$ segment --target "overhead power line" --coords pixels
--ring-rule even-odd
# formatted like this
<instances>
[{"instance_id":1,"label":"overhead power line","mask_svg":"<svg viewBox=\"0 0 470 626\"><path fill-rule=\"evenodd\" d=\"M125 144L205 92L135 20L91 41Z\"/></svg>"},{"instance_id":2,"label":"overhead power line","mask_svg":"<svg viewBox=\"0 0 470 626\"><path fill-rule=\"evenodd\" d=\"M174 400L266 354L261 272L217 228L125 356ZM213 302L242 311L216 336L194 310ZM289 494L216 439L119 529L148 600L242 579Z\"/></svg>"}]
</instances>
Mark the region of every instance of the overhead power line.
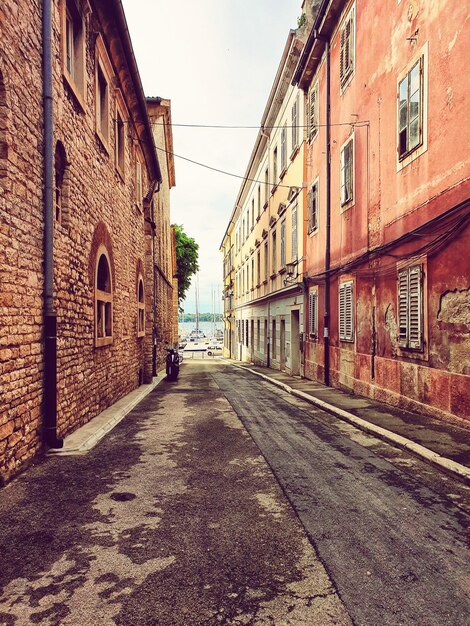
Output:
<instances>
[{"instance_id":1,"label":"overhead power line","mask_svg":"<svg viewBox=\"0 0 470 626\"><path fill-rule=\"evenodd\" d=\"M277 187L290 189L293 186L289 185L277 184L273 184L269 182L259 180L236 174L217 168L207 165L186 157L179 155L160 147L155 146L157 150L199 166L225 175L240 179L251 182L257 183L271 187L277 186Z\"/></svg>"},{"instance_id":2,"label":"overhead power line","mask_svg":"<svg viewBox=\"0 0 470 626\"><path fill-rule=\"evenodd\" d=\"M295 127L301 129L308 128L308 125L274 125L270 126L250 125L227 125L195 124L173 123L168 124L164 122L154 122L151 126L167 126L189 128L214 129L231 129L235 130L248 129L280 129L284 128L291 129ZM368 120L361 120L359 121L355 121L330 124L330 127L337 126L351 126L364 125L369 123ZM316 128L326 127L326 124L315 124Z\"/></svg>"}]
</instances>

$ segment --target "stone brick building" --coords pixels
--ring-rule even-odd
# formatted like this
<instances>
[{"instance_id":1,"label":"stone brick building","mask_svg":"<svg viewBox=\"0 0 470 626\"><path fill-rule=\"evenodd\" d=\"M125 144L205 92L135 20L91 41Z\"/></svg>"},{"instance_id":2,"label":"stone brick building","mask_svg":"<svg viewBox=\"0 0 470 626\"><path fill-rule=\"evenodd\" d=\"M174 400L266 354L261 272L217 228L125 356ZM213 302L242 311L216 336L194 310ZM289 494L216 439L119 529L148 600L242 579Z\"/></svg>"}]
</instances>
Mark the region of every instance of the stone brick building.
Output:
<instances>
[{"instance_id":1,"label":"stone brick building","mask_svg":"<svg viewBox=\"0 0 470 626\"><path fill-rule=\"evenodd\" d=\"M162 366L162 353L157 341L172 340L173 267L168 205L161 196L162 171L156 154L149 116L120 0L58 0L22 2L0 1L0 259L0 479L7 479L43 448L45 435L49 444L59 446L62 437L88 421L153 375ZM154 289L154 258L169 284L165 289Z\"/></svg>"}]
</instances>

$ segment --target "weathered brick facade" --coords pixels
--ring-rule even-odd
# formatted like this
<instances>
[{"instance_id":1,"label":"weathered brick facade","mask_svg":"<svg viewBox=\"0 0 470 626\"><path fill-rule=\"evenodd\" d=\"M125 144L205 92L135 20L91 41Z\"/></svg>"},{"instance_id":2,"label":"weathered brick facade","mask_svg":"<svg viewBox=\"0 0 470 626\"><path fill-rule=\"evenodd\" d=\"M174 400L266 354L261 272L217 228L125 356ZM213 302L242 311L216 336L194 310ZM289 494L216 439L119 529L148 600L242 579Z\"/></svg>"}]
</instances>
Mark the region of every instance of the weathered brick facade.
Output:
<instances>
[{"instance_id":1,"label":"weathered brick facade","mask_svg":"<svg viewBox=\"0 0 470 626\"><path fill-rule=\"evenodd\" d=\"M155 251L168 249L170 237L169 211L160 210L161 200L155 194L161 175L152 140L146 105L122 14L121 2L53 0L53 52L52 56L55 171L54 274L54 303L57 316L57 413L58 435L62 437L86 422L153 375L153 353L154 301L152 259ZM42 449L43 401L43 274L44 208L41 2L16 3L11 0L0 0L0 271L0 478L7 479ZM170 288L159 290L156 305L160 320L172 312L171 247L165 277L169 276ZM102 256L108 268L105 296L112 302L100 308L98 290ZM68 19L79 32L71 45L75 55L71 61L66 39ZM144 327L139 329L139 285L140 281ZM101 322L104 336L100 337Z\"/></svg>"}]
</instances>

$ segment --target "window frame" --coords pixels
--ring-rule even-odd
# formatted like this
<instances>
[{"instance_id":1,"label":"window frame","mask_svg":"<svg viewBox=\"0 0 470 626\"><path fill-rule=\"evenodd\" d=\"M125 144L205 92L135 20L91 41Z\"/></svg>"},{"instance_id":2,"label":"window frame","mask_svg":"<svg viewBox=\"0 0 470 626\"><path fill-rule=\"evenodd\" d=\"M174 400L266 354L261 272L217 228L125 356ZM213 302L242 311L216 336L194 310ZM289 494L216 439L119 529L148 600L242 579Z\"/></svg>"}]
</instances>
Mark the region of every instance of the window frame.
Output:
<instances>
[{"instance_id":1,"label":"window frame","mask_svg":"<svg viewBox=\"0 0 470 626\"><path fill-rule=\"evenodd\" d=\"M341 212L346 210L355 203L355 137L353 132L342 145L340 151L340 200ZM346 198L344 192L346 185L345 174L346 176L345 152L348 147L351 146L350 152L351 158L351 162L349 168L351 172L351 180L350 184L351 188L351 195Z\"/></svg>"},{"instance_id":2,"label":"window frame","mask_svg":"<svg viewBox=\"0 0 470 626\"><path fill-rule=\"evenodd\" d=\"M340 341L352 343L355 337L354 326L355 322L354 299L354 280L346 280L338 284L338 336ZM348 322L348 313L350 321Z\"/></svg>"},{"instance_id":3,"label":"window frame","mask_svg":"<svg viewBox=\"0 0 470 626\"><path fill-rule=\"evenodd\" d=\"M296 198L291 207L291 259L294 263L298 258L298 209L298 199Z\"/></svg>"},{"instance_id":4,"label":"window frame","mask_svg":"<svg viewBox=\"0 0 470 626\"><path fill-rule=\"evenodd\" d=\"M298 127L299 113L300 99L298 93L292 106L291 113L291 132L292 154L293 154L299 146L299 125Z\"/></svg>"},{"instance_id":5,"label":"window frame","mask_svg":"<svg viewBox=\"0 0 470 626\"><path fill-rule=\"evenodd\" d=\"M284 177L284 174L287 169L287 125L285 122L281 130L281 136L280 143L281 147L280 162L280 178Z\"/></svg>"},{"instance_id":6,"label":"window frame","mask_svg":"<svg viewBox=\"0 0 470 626\"><path fill-rule=\"evenodd\" d=\"M308 109L307 124L308 140L311 144L319 134L319 79L313 85L308 94Z\"/></svg>"},{"instance_id":7,"label":"window frame","mask_svg":"<svg viewBox=\"0 0 470 626\"><path fill-rule=\"evenodd\" d=\"M408 352L423 353L425 349L424 322L425 316L425 292L424 285L425 269L423 261L419 261L412 264L397 268L397 340L400 350ZM413 315L416 322L417 329L413 331ZM407 292L402 294L402 287ZM414 296L414 303L411 301ZM415 282L411 283L412 278Z\"/></svg>"},{"instance_id":8,"label":"window frame","mask_svg":"<svg viewBox=\"0 0 470 626\"><path fill-rule=\"evenodd\" d=\"M62 0L60 12L61 30L61 40L62 74L67 85L83 111L86 111L86 89L87 85L86 74L86 40L87 36L85 15L81 5L73 0ZM68 62L69 52L73 52L70 56L70 65Z\"/></svg>"},{"instance_id":9,"label":"window frame","mask_svg":"<svg viewBox=\"0 0 470 626\"><path fill-rule=\"evenodd\" d=\"M340 65L339 72L340 94L344 93L344 92L352 80L355 73L355 59L356 33L355 4L353 4L347 14L340 29ZM348 35L346 33L349 24L350 26L350 39L348 47L346 48ZM348 63L345 67L345 56L348 52Z\"/></svg>"},{"instance_id":10,"label":"window frame","mask_svg":"<svg viewBox=\"0 0 470 626\"><path fill-rule=\"evenodd\" d=\"M105 246L101 245L98 249L95 260L94 283L94 331L95 347L101 347L109 345L113 343L114 334L113 321L114 308L113 304L114 298L114 289L112 273L112 268L109 254ZM98 273L100 261L103 255L106 259L109 277L110 291L103 290L98 288ZM109 315L110 321L110 334L107 334L106 321L106 311L109 304L110 311ZM99 325L100 319L102 326L102 335L99 331Z\"/></svg>"},{"instance_id":11,"label":"window frame","mask_svg":"<svg viewBox=\"0 0 470 626\"><path fill-rule=\"evenodd\" d=\"M137 283L137 337L141 337L145 336L145 286L142 274L139 272ZM140 294L140 287L142 284L142 300Z\"/></svg>"},{"instance_id":12,"label":"window frame","mask_svg":"<svg viewBox=\"0 0 470 626\"><path fill-rule=\"evenodd\" d=\"M308 234L312 235L318 232L319 226L319 178L317 177L312 184L307 194L307 212ZM314 216L315 218L315 224L314 221Z\"/></svg>"},{"instance_id":13,"label":"window frame","mask_svg":"<svg viewBox=\"0 0 470 626\"><path fill-rule=\"evenodd\" d=\"M97 36L95 48L95 129L96 133L107 153L110 154L110 142L111 134L110 130L111 122L111 100L112 92L111 88L114 74L111 62L102 39L101 34ZM106 89L104 107L102 106L101 97L100 73L105 83ZM103 117L103 110L104 112L104 120Z\"/></svg>"},{"instance_id":14,"label":"window frame","mask_svg":"<svg viewBox=\"0 0 470 626\"><path fill-rule=\"evenodd\" d=\"M115 163L116 169L124 183L126 178L125 174L126 172L126 157L127 139L126 126L129 115L122 95L119 89L115 89L115 123L114 127L115 131ZM119 137L119 124L118 120L120 116L121 119L122 127L121 126L122 134L122 146L120 146ZM122 162L118 151L120 147L122 150Z\"/></svg>"},{"instance_id":15,"label":"window frame","mask_svg":"<svg viewBox=\"0 0 470 626\"><path fill-rule=\"evenodd\" d=\"M308 323L309 337L312 339L318 339L318 288L314 288L309 292L308 297Z\"/></svg>"}]
</instances>

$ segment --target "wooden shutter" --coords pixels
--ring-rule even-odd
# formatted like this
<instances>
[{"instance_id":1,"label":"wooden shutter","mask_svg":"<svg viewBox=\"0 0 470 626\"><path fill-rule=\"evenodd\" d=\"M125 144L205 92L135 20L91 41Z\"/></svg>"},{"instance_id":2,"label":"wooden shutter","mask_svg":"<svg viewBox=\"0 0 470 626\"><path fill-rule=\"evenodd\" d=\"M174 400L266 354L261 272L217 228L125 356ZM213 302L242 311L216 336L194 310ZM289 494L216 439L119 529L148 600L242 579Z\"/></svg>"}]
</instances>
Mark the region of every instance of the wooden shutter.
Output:
<instances>
[{"instance_id":1,"label":"wooden shutter","mask_svg":"<svg viewBox=\"0 0 470 626\"><path fill-rule=\"evenodd\" d=\"M354 323L353 300L353 284L352 282L345 285L345 339L349 341L353 341L354 337Z\"/></svg>"},{"instance_id":2,"label":"wooden shutter","mask_svg":"<svg viewBox=\"0 0 470 626\"><path fill-rule=\"evenodd\" d=\"M312 222L312 217L313 199L313 195L314 191L313 187L308 191L307 198L307 204L308 226L308 230L309 232L313 229Z\"/></svg>"},{"instance_id":3,"label":"wooden shutter","mask_svg":"<svg viewBox=\"0 0 470 626\"><path fill-rule=\"evenodd\" d=\"M309 332L311 337L317 337L318 320L317 319L317 292L315 291L309 294Z\"/></svg>"},{"instance_id":4,"label":"wooden shutter","mask_svg":"<svg viewBox=\"0 0 470 626\"><path fill-rule=\"evenodd\" d=\"M309 139L312 139L315 135L317 131L317 117L316 113L317 109L317 85L315 85L310 92L308 112L308 133Z\"/></svg>"},{"instance_id":5,"label":"wooden shutter","mask_svg":"<svg viewBox=\"0 0 470 626\"><path fill-rule=\"evenodd\" d=\"M410 268L408 272L409 292L408 308L409 316L409 333L408 338L409 348L414 349L421 349L422 345L422 299L421 276L421 266L415 266Z\"/></svg>"},{"instance_id":6,"label":"wooden shutter","mask_svg":"<svg viewBox=\"0 0 470 626\"><path fill-rule=\"evenodd\" d=\"M345 85L353 71L354 65L354 10L351 10L341 30L340 43L340 82L342 88Z\"/></svg>"},{"instance_id":7,"label":"wooden shutter","mask_svg":"<svg viewBox=\"0 0 470 626\"><path fill-rule=\"evenodd\" d=\"M408 270L406 269L398 272L398 284L397 288L398 292L398 343L400 347L406 348L408 345L408 302L409 298L408 277Z\"/></svg>"},{"instance_id":8,"label":"wooden shutter","mask_svg":"<svg viewBox=\"0 0 470 626\"><path fill-rule=\"evenodd\" d=\"M353 287L353 282L347 282L340 285L339 290L339 336L342 341L353 341L354 337L354 322L353 299L354 290Z\"/></svg>"},{"instance_id":9,"label":"wooden shutter","mask_svg":"<svg viewBox=\"0 0 470 626\"><path fill-rule=\"evenodd\" d=\"M339 288L339 336L341 340L345 340L345 286L343 283Z\"/></svg>"}]
</instances>

